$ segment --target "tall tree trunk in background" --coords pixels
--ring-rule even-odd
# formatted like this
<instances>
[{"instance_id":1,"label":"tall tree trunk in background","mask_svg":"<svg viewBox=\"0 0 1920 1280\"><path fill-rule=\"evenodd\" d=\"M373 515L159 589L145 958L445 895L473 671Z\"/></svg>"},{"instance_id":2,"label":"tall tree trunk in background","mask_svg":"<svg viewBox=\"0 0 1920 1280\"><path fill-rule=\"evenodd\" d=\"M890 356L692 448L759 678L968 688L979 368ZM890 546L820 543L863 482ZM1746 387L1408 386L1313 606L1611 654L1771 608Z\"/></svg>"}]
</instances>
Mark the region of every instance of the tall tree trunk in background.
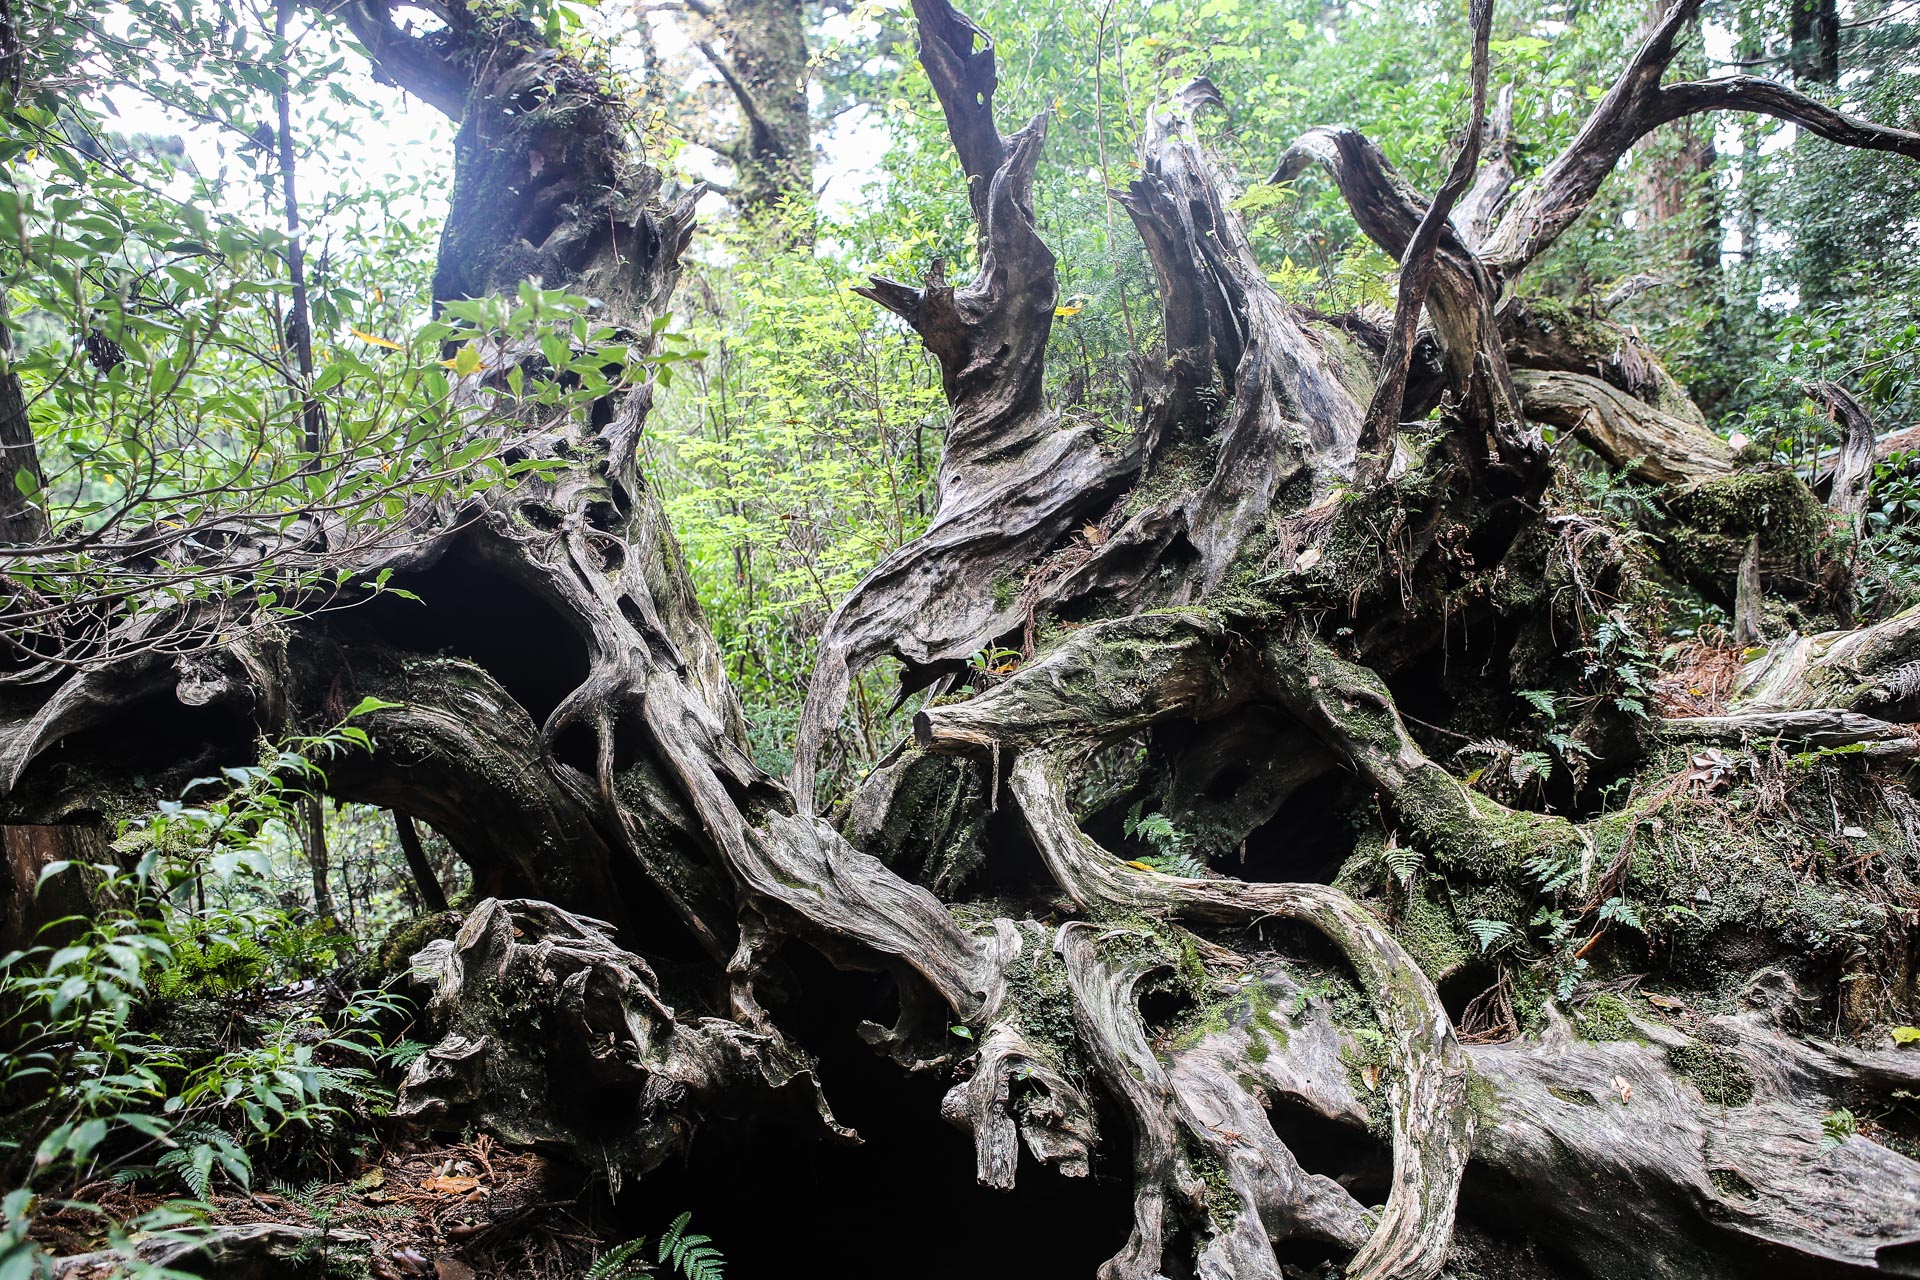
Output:
<instances>
[{"instance_id":1,"label":"tall tree trunk in background","mask_svg":"<svg viewBox=\"0 0 1920 1280\"><path fill-rule=\"evenodd\" d=\"M1920 618L1779 641L1712 714L1638 721L1624 656L1589 662L1655 550L1555 501L1548 421L1655 485L1664 572L1731 606L1749 546L1768 588L1825 609L1827 513L1791 473L1744 472L1655 359L1624 330L1516 300L1515 286L1651 130L1714 109L1766 111L1832 140L1920 159L1920 141L1751 78L1662 83L1700 0L1676 0L1571 143L1519 191L1471 189L1467 218L1443 220L1358 129L1313 128L1279 156L1276 180L1326 167L1365 235L1431 278L1402 301L1405 419L1363 476L1358 445L1389 337L1364 318L1311 316L1279 298L1237 212L1241 193L1193 127L1220 95L1200 82L1144 120L1140 167L1119 199L1154 265L1162 344L1130 363L1135 418L1115 428L1049 403L1044 375L1059 288L1036 212L1048 114L1003 131L992 39L945 0L913 0L922 61L967 183L981 255L972 281L875 279L859 291L915 329L938 363L951 413L929 529L874 567L827 624L787 780L762 773L671 531L637 456L654 384L624 379L584 411L498 396L540 344L500 341L453 388L465 425L538 466L452 511L424 503L361 565L424 602L308 616L239 639L185 601L169 653L114 648L10 690L0 708L0 821L45 825L168 797L212 759L256 759L258 738L321 728L368 695L373 749L328 761L327 792L431 822L473 870L478 900L457 932L412 956L427 1052L411 1061L394 1114L566 1155L617 1187L740 1116L784 1116L844 1140L835 1098L932 1108L923 1090L848 1083L802 1043L860 1017L803 981L805 948L872 985L856 1039L909 1078L941 1080L940 1114L970 1135L978 1182L1020 1196L1054 1176L1122 1180L1104 1280L1183 1275L1279 1280L1303 1253L1361 1280L1425 1280L1523 1246L1533 1275L1747 1277L1895 1272L1920 1246L1920 1163L1862 1132L1831 1142L1821 1119L1851 1106L1894 1127L1920 1057L1829 1043L1803 1013L1908 935L1914 802L1904 789ZM633 151L624 104L505 6L438 6L448 26L417 38L378 0L327 4L394 79L456 119L455 179L434 282L440 302L541 286L587 297L643 368L693 230L691 206ZM813 780L861 670L891 657L921 702L912 729L828 822ZM1601 718L1559 812L1490 789L1530 775L1512 740L1548 711ZM1818 821L1754 829L1786 784L1748 739L1859 768L1819 797ZM1885 836L1884 893L1835 880L1817 902L1772 887L1871 826ZM1838 958L1801 938L1871 916L1878 924ZM980 1229L980 1269L1021 1269L1022 1254ZM1460 740L1507 760L1456 778ZM984 674L970 656L999 647L1022 657ZM1560 683L1560 694L1502 682L1510 669ZM1650 940L1690 916L1685 952ZM1474 176L1469 146L1448 191Z\"/></svg>"},{"instance_id":2,"label":"tall tree trunk in background","mask_svg":"<svg viewBox=\"0 0 1920 1280\"><path fill-rule=\"evenodd\" d=\"M1789 64L1796 80L1802 84L1832 85L1838 82L1841 25L1837 0L1791 0L1789 34L1791 45Z\"/></svg>"},{"instance_id":3,"label":"tall tree trunk in background","mask_svg":"<svg viewBox=\"0 0 1920 1280\"><path fill-rule=\"evenodd\" d=\"M20 380L12 368L13 337L11 319L4 292L0 289L0 542L33 542L47 533L43 508L34 501L44 483Z\"/></svg>"},{"instance_id":4,"label":"tall tree trunk in background","mask_svg":"<svg viewBox=\"0 0 1920 1280\"><path fill-rule=\"evenodd\" d=\"M735 169L729 196L741 215L760 222L793 243L811 244L814 234L812 219L814 159L809 92L811 77L803 0L727 0L723 3L684 0L702 29L696 32L696 45L724 82L740 113L737 132L717 145Z\"/></svg>"},{"instance_id":5,"label":"tall tree trunk in background","mask_svg":"<svg viewBox=\"0 0 1920 1280\"><path fill-rule=\"evenodd\" d=\"M339 912L332 893L330 880L331 862L325 823L324 799L310 796L299 801L300 819L297 828L303 853L308 864L316 913L320 919L336 927L340 925Z\"/></svg>"},{"instance_id":6,"label":"tall tree trunk in background","mask_svg":"<svg viewBox=\"0 0 1920 1280\"><path fill-rule=\"evenodd\" d=\"M429 912L445 912L448 908L448 900L423 846L416 823L408 814L396 812L394 816L398 840L424 909Z\"/></svg>"}]
</instances>

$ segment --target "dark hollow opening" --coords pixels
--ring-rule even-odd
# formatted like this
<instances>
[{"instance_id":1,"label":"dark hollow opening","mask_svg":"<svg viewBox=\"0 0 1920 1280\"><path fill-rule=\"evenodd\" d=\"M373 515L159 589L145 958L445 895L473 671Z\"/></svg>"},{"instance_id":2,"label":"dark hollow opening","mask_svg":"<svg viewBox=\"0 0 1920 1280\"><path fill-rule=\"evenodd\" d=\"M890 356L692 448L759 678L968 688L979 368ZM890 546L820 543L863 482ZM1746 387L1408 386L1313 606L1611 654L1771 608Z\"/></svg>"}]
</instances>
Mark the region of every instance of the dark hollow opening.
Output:
<instances>
[{"instance_id":1,"label":"dark hollow opening","mask_svg":"<svg viewBox=\"0 0 1920 1280\"><path fill-rule=\"evenodd\" d=\"M828 1140L799 1094L785 1107L744 1112L710 1122L696 1134L688 1157L657 1170L622 1196L621 1209L631 1206L634 1230L652 1232L681 1210L691 1210L694 1229L710 1235L725 1252L729 1274L743 1277L811 1274L816 1268L851 1277L911 1275L918 1280L979 1280L982 1258L1015 1245L1021 1275L1089 1276L1126 1241L1131 1221L1129 1190L1118 1178L1066 1178L1022 1155L1014 1192L1002 1194L977 1185L970 1137L940 1119L941 1081L911 1077L860 1041L854 1029L862 1019L886 1024L894 1017L896 998L884 976L837 971L809 949L795 944L780 953L797 1000L772 1000L777 1020L819 1059L819 1074L839 1121L858 1129L865 1145L849 1146ZM1125 1174L1124 1152L1113 1172Z\"/></svg>"},{"instance_id":2,"label":"dark hollow opening","mask_svg":"<svg viewBox=\"0 0 1920 1280\"><path fill-rule=\"evenodd\" d=\"M578 771L590 779L598 779L599 742L593 725L583 720L576 720L564 727L554 739L551 750L554 759Z\"/></svg>"},{"instance_id":3,"label":"dark hollow opening","mask_svg":"<svg viewBox=\"0 0 1920 1280\"><path fill-rule=\"evenodd\" d=\"M1325 1117L1297 1098L1276 1093L1266 1113L1274 1131L1307 1172L1322 1175L1340 1184L1363 1205L1383 1204L1391 1187L1392 1157L1390 1148L1368 1130Z\"/></svg>"},{"instance_id":4,"label":"dark hollow opening","mask_svg":"<svg viewBox=\"0 0 1920 1280\"><path fill-rule=\"evenodd\" d=\"M1455 1026L1459 1028L1469 1003L1494 985L1499 977L1491 965L1476 961L1465 964L1436 984L1442 1003Z\"/></svg>"},{"instance_id":5,"label":"dark hollow opening","mask_svg":"<svg viewBox=\"0 0 1920 1280\"><path fill-rule=\"evenodd\" d=\"M1336 1244L1304 1236L1275 1241L1274 1253L1284 1276L1291 1280L1337 1280L1345 1275L1345 1266L1353 1256L1353 1252Z\"/></svg>"},{"instance_id":6,"label":"dark hollow opening","mask_svg":"<svg viewBox=\"0 0 1920 1280\"><path fill-rule=\"evenodd\" d=\"M1142 991L1138 1003L1139 1013L1144 1026L1150 1036L1159 1034L1173 1027L1184 1015L1195 1007L1195 1001L1185 991L1163 982Z\"/></svg>"},{"instance_id":7,"label":"dark hollow opening","mask_svg":"<svg viewBox=\"0 0 1920 1280\"><path fill-rule=\"evenodd\" d=\"M1239 878L1258 881L1331 883L1354 850L1357 835L1352 816L1369 792L1350 773L1331 771L1295 789L1272 818L1251 832L1246 839L1244 860L1223 869Z\"/></svg>"},{"instance_id":8,"label":"dark hollow opening","mask_svg":"<svg viewBox=\"0 0 1920 1280\"><path fill-rule=\"evenodd\" d=\"M231 698L201 706L187 706L169 687L128 702L105 723L82 730L53 747L34 763L36 768L49 768L71 761L84 761L93 769L170 777L178 774L180 782L217 773L221 765L258 763L257 732L245 698Z\"/></svg>"},{"instance_id":9,"label":"dark hollow opening","mask_svg":"<svg viewBox=\"0 0 1920 1280\"><path fill-rule=\"evenodd\" d=\"M988 818L984 838L986 855L964 882L968 894L973 897L1022 896L1037 893L1060 893L1020 812L1010 802L1005 775L1000 778L1000 805Z\"/></svg>"},{"instance_id":10,"label":"dark hollow opening","mask_svg":"<svg viewBox=\"0 0 1920 1280\"><path fill-rule=\"evenodd\" d=\"M343 629L366 629L379 643L423 653L441 653L471 661L486 670L526 710L537 727L588 675L589 661L585 643L551 606L506 578L456 550L432 568L391 582L419 597L417 602L386 593L339 615Z\"/></svg>"}]
</instances>

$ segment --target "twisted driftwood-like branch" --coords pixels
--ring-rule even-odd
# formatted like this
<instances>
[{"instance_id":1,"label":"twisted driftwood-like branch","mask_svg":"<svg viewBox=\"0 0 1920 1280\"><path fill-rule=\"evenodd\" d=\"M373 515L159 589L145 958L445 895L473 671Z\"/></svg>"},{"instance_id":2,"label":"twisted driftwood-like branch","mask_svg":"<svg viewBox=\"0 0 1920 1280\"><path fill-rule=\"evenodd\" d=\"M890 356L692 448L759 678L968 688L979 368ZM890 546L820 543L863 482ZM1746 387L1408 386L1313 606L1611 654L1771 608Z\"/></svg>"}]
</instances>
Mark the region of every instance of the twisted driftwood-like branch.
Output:
<instances>
[{"instance_id":1,"label":"twisted driftwood-like branch","mask_svg":"<svg viewBox=\"0 0 1920 1280\"><path fill-rule=\"evenodd\" d=\"M1842 429L1842 446L1833 464L1828 501L1829 508L1846 517L1856 537L1863 531L1875 458L1877 430L1872 418L1853 395L1837 383L1826 381L1808 388L1827 408L1832 420Z\"/></svg>"},{"instance_id":2,"label":"twisted driftwood-like branch","mask_svg":"<svg viewBox=\"0 0 1920 1280\"><path fill-rule=\"evenodd\" d=\"M1526 427L1501 341L1494 307L1498 286L1479 258L1447 223L1440 224L1432 254L1433 272L1427 302L1462 421L1482 424L1497 456L1521 474L1537 474L1545 457L1538 433ZM1404 258L1424 217L1427 204L1395 170L1375 143L1349 125L1309 129L1282 155L1269 181L1290 181L1315 162L1325 167L1332 175L1362 232L1393 257Z\"/></svg>"},{"instance_id":3,"label":"twisted driftwood-like branch","mask_svg":"<svg viewBox=\"0 0 1920 1280\"><path fill-rule=\"evenodd\" d=\"M959 664L991 638L1014 628L1022 609L993 583L1011 567L1034 562L1073 528L1104 510L1133 464L1127 451L1104 450L1092 425L1065 417L1042 403L1043 358L1057 296L1053 256L1038 236L1032 210L1032 180L1046 132L1044 114L1009 138L998 133L991 104L997 79L992 45L971 21L937 0L917 2L923 63L941 101L968 184L982 245L981 270L965 288L950 287L938 262L921 288L878 278L860 292L908 320L938 359L952 413L937 480L938 505L928 531L878 564L840 605L825 628L795 744L792 790L803 809L811 806L818 753L844 708L853 675L888 652L918 670Z\"/></svg>"},{"instance_id":4,"label":"twisted driftwood-like branch","mask_svg":"<svg viewBox=\"0 0 1920 1280\"><path fill-rule=\"evenodd\" d=\"M1473 0L1470 22L1473 30L1470 78L1470 119L1462 145L1444 181L1422 214L1401 258L1394 319L1382 361L1380 379L1369 404L1359 446L1360 453L1377 455L1376 475L1385 475L1393 434L1398 428L1418 325L1435 269L1440 237L1457 200L1467 193L1478 166L1485 125L1489 46L1493 0Z\"/></svg>"},{"instance_id":5,"label":"twisted driftwood-like branch","mask_svg":"<svg viewBox=\"0 0 1920 1280\"><path fill-rule=\"evenodd\" d=\"M1733 474L1733 454L1724 441L1704 426L1664 412L1617 389L1598 378L1579 373L1517 370L1513 376L1529 420L1552 425L1574 435L1613 466L1660 485L1682 485Z\"/></svg>"},{"instance_id":6,"label":"twisted driftwood-like branch","mask_svg":"<svg viewBox=\"0 0 1920 1280\"><path fill-rule=\"evenodd\" d=\"M1472 1170L1461 1213L1499 1226L1526 1221L1528 1236L1554 1242L1554 1254L1593 1274L1735 1277L1758 1274L1826 1274L1835 1267L1863 1267L1900 1275L1920 1233L1919 1165L1857 1136L1830 1148L1819 1119L1837 1106L1855 1104L1861 1090L1904 1089L1915 1068L1897 1052L1859 1053L1791 1036L1780 1024L1800 994L1784 972L1769 969L1748 982L1736 1013L1631 1016L1632 1040L1595 1041L1576 1038L1565 1017L1550 1005L1546 1032L1535 1038L1465 1048L1476 1090ZM1170 1073L1227 1069L1258 1088L1360 1132L1370 1116L1366 1082L1350 1067L1351 1032L1281 967L1255 974L1243 987L1268 1013L1257 1019L1241 1012L1220 1029L1170 1055ZM1678 1063L1716 1063L1720 1078L1695 1082ZM1595 1176L1567 1177L1573 1167Z\"/></svg>"},{"instance_id":7,"label":"twisted driftwood-like branch","mask_svg":"<svg viewBox=\"0 0 1920 1280\"><path fill-rule=\"evenodd\" d=\"M1141 372L1139 431L1119 447L1099 441L1093 426L1040 404L1042 361L1056 296L1052 257L1038 238L1031 211L1032 175L1043 133L1040 119L1008 139L992 131L992 45L976 50L973 25L944 19L923 22L922 52L974 191L984 246L980 274L956 292L938 274L920 289L878 279L864 292L910 321L940 361L953 414L938 482L939 506L927 532L883 561L853 591L828 623L796 742L793 790L806 804L821 744L843 709L852 675L883 652L901 659L922 682L1018 627L1037 610L1078 602L1134 610L1194 597L1216 586L1283 493L1305 492L1304 506L1327 502L1336 483L1351 479L1362 410L1318 339L1274 293L1242 229L1225 181L1194 139L1185 114L1212 101L1210 86L1199 85L1148 122L1141 177L1116 198L1129 210L1156 266L1165 323L1166 365ZM1124 484L1153 475L1154 463L1178 442L1218 438L1207 479L1135 511L1111 512ZM1125 516L1093 543L1061 545L1103 512ZM1025 591L1003 589L1025 575Z\"/></svg>"},{"instance_id":8,"label":"twisted driftwood-like branch","mask_svg":"<svg viewBox=\"0 0 1920 1280\"><path fill-rule=\"evenodd\" d=\"M1508 204L1506 213L1480 246L1480 255L1498 281L1509 282L1579 219L1628 149L1657 127L1692 114L1717 110L1749 111L1789 120L1830 141L1920 159L1920 134L1851 117L1772 81L1743 76L1662 86L1661 81L1678 50L1681 36L1699 11L1701 0L1674 0L1588 118L1575 140Z\"/></svg>"}]
</instances>

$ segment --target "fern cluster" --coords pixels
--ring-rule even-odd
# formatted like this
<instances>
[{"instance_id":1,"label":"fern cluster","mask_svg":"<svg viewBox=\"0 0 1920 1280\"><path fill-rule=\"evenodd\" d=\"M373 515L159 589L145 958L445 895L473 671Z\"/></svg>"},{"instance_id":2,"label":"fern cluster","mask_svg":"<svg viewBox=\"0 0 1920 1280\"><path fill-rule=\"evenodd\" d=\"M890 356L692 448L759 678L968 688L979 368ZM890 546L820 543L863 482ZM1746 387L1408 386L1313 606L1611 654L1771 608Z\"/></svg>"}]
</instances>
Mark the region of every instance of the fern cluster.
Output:
<instances>
[{"instance_id":1,"label":"fern cluster","mask_svg":"<svg viewBox=\"0 0 1920 1280\"><path fill-rule=\"evenodd\" d=\"M692 1212L686 1210L676 1217L662 1234L656 1248L654 1261L650 1264L644 1257L645 1237L637 1237L614 1247L597 1257L584 1274L584 1280L639 1280L652 1275L656 1266L669 1266L685 1280L723 1280L724 1257L708 1236L688 1231Z\"/></svg>"},{"instance_id":2,"label":"fern cluster","mask_svg":"<svg viewBox=\"0 0 1920 1280\"><path fill-rule=\"evenodd\" d=\"M1123 834L1129 838L1143 840L1153 848L1154 852L1138 860L1146 865L1165 874L1191 878L1203 877L1206 873L1205 863L1192 852L1190 837L1176 827L1165 813L1142 814L1143 801L1136 801L1129 810L1123 822Z\"/></svg>"},{"instance_id":3,"label":"fern cluster","mask_svg":"<svg viewBox=\"0 0 1920 1280\"><path fill-rule=\"evenodd\" d=\"M657 1252L657 1261L664 1266L669 1264L687 1280L722 1280L725 1260L707 1235L689 1233L690 1210L677 1216L663 1234Z\"/></svg>"},{"instance_id":4,"label":"fern cluster","mask_svg":"<svg viewBox=\"0 0 1920 1280\"><path fill-rule=\"evenodd\" d=\"M152 979L153 993L166 1000L231 994L256 985L272 970L272 955L253 937L224 934L181 937L173 940L171 962Z\"/></svg>"}]
</instances>

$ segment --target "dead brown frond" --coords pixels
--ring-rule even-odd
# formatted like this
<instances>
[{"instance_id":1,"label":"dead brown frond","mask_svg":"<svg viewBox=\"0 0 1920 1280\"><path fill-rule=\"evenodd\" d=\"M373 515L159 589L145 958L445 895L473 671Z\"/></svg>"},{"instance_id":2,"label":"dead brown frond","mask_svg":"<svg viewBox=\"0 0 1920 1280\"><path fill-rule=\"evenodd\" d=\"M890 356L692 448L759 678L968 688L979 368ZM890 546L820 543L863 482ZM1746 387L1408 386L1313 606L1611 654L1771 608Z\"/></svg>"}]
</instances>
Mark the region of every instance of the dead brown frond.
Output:
<instances>
[{"instance_id":1,"label":"dead brown frond","mask_svg":"<svg viewBox=\"0 0 1920 1280\"><path fill-rule=\"evenodd\" d=\"M1737 680L1742 664L1741 650L1731 646L1712 646L1696 640L1682 643L1675 651L1672 659L1652 683L1655 704L1660 714L1669 717L1709 716L1721 714Z\"/></svg>"}]
</instances>

